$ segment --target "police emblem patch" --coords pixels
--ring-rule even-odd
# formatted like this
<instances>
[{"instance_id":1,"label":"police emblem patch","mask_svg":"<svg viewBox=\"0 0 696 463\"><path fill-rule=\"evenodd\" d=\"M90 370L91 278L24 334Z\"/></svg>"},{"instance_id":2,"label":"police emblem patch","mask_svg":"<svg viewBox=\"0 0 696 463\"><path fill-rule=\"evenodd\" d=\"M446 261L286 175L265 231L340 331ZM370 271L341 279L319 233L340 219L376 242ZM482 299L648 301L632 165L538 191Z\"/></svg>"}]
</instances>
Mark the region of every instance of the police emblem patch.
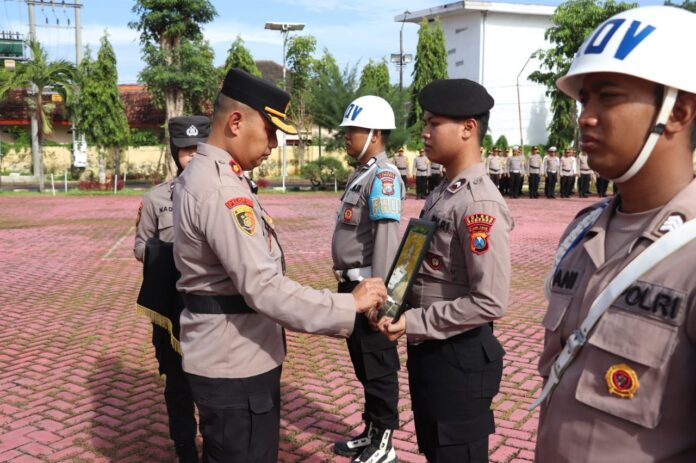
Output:
<instances>
[{"instance_id":1,"label":"police emblem patch","mask_svg":"<svg viewBox=\"0 0 696 463\"><path fill-rule=\"evenodd\" d=\"M382 182L382 194L389 196L394 195L395 190L394 185L395 178L396 176L394 172L384 170L378 173L377 176Z\"/></svg>"},{"instance_id":2,"label":"police emblem patch","mask_svg":"<svg viewBox=\"0 0 696 463\"><path fill-rule=\"evenodd\" d=\"M636 372L628 365L622 363L610 366L605 374L605 378L608 388L608 392L613 395L623 398L630 399L634 397L640 385Z\"/></svg>"},{"instance_id":3,"label":"police emblem patch","mask_svg":"<svg viewBox=\"0 0 696 463\"><path fill-rule=\"evenodd\" d=\"M441 269L443 265L442 258L439 256L430 252L427 252L425 260L429 267L433 268L432 269L437 271Z\"/></svg>"},{"instance_id":4,"label":"police emblem patch","mask_svg":"<svg viewBox=\"0 0 696 463\"><path fill-rule=\"evenodd\" d=\"M343 215L343 220L346 222L351 221L353 217L353 209L350 207L349 207L345 209Z\"/></svg>"},{"instance_id":5,"label":"police emblem patch","mask_svg":"<svg viewBox=\"0 0 696 463\"><path fill-rule=\"evenodd\" d=\"M186 131L186 135L190 137L194 137L199 135L199 132L195 125L191 125Z\"/></svg>"},{"instance_id":6,"label":"police emblem patch","mask_svg":"<svg viewBox=\"0 0 696 463\"><path fill-rule=\"evenodd\" d=\"M236 175L241 176L243 171L243 170L239 164L236 161L232 160L229 163L230 166L232 170Z\"/></svg>"},{"instance_id":7,"label":"police emblem patch","mask_svg":"<svg viewBox=\"0 0 696 463\"><path fill-rule=\"evenodd\" d=\"M232 211L234 215L235 222L240 229L247 234L251 236L255 234L257 221L253 208L247 205L238 205Z\"/></svg>"},{"instance_id":8,"label":"police emblem patch","mask_svg":"<svg viewBox=\"0 0 696 463\"><path fill-rule=\"evenodd\" d=\"M468 229L470 237L470 251L478 255L484 254L486 252L490 249L490 231L496 219L491 215L480 213L482 214L473 214L465 217L464 222Z\"/></svg>"}]
</instances>

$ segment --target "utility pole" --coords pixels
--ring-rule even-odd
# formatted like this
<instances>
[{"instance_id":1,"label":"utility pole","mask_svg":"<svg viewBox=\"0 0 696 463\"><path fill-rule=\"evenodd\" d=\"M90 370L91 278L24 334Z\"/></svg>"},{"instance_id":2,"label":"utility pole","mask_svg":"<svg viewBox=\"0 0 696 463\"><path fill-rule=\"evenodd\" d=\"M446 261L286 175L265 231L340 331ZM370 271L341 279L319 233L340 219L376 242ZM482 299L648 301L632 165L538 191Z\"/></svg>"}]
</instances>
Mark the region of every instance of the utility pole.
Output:
<instances>
[{"instance_id":1,"label":"utility pole","mask_svg":"<svg viewBox=\"0 0 696 463\"><path fill-rule=\"evenodd\" d=\"M411 13L407 9L402 16L402 25L400 29L400 49L399 54L391 54L390 60L399 68L399 86L400 90L403 90L403 76L404 68L407 64L411 62L413 58L411 54L404 54L403 47L403 30L407 16Z\"/></svg>"}]
</instances>

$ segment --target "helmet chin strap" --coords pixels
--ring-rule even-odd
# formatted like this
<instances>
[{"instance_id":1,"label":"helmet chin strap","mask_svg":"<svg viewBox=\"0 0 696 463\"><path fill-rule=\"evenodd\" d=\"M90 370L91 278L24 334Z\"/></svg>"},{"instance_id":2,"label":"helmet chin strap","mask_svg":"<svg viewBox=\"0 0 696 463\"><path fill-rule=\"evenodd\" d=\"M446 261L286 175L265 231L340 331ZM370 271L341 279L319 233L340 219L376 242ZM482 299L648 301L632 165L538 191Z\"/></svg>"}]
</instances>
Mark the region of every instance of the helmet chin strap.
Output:
<instances>
[{"instance_id":1,"label":"helmet chin strap","mask_svg":"<svg viewBox=\"0 0 696 463\"><path fill-rule=\"evenodd\" d=\"M617 183L622 183L627 181L633 177L642 168L652 152L659 138L664 131L665 125L673 108L677 98L678 93L678 89L666 86L665 89L666 90L660 111L653 127L642 149L628 170L618 178L610 179Z\"/></svg>"},{"instance_id":2,"label":"helmet chin strap","mask_svg":"<svg viewBox=\"0 0 696 463\"><path fill-rule=\"evenodd\" d=\"M363 147L360 153L357 158L357 159L360 163L365 154L369 146L372 137L374 132L374 129L370 129L370 131Z\"/></svg>"}]
</instances>

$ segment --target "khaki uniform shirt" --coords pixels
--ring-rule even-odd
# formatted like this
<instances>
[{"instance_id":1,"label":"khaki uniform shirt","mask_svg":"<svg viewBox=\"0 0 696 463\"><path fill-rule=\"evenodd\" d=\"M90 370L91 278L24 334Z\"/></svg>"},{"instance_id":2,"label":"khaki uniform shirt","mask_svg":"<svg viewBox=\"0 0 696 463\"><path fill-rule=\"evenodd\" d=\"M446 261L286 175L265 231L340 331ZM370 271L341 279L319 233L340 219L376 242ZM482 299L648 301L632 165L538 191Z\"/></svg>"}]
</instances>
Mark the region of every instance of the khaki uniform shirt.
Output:
<instances>
[{"instance_id":1,"label":"khaki uniform shirt","mask_svg":"<svg viewBox=\"0 0 696 463\"><path fill-rule=\"evenodd\" d=\"M489 156L487 159L486 164L487 174L502 174L502 167L503 161L500 157L496 155L497 156Z\"/></svg>"},{"instance_id":2,"label":"khaki uniform shirt","mask_svg":"<svg viewBox=\"0 0 696 463\"><path fill-rule=\"evenodd\" d=\"M431 175L442 175L443 167L442 165L437 163L431 162L429 166Z\"/></svg>"},{"instance_id":3,"label":"khaki uniform shirt","mask_svg":"<svg viewBox=\"0 0 696 463\"><path fill-rule=\"evenodd\" d=\"M490 178L486 174L484 165L479 163L466 169L455 178L441 183L427 199L421 215L423 219L436 222L438 227L407 301L413 308L405 312L408 342L415 343L431 339L446 339L502 317L507 307L511 272L510 250L508 236L513 227L513 220L504 200Z\"/></svg>"},{"instance_id":4,"label":"khaki uniform shirt","mask_svg":"<svg viewBox=\"0 0 696 463\"><path fill-rule=\"evenodd\" d=\"M413 175L419 177L424 176L428 176L429 174L428 160L426 156L417 156L414 160L414 164L413 168L414 170Z\"/></svg>"},{"instance_id":5,"label":"khaki uniform shirt","mask_svg":"<svg viewBox=\"0 0 696 463\"><path fill-rule=\"evenodd\" d=\"M581 174L590 174L591 172L590 165L589 167L588 160L588 156L582 153L577 156L577 158L579 170Z\"/></svg>"},{"instance_id":6,"label":"khaki uniform shirt","mask_svg":"<svg viewBox=\"0 0 696 463\"><path fill-rule=\"evenodd\" d=\"M525 172L524 169L525 159L524 155L520 154L521 155L513 156L509 157L507 161L508 165L508 173L521 173L523 176Z\"/></svg>"},{"instance_id":7,"label":"khaki uniform shirt","mask_svg":"<svg viewBox=\"0 0 696 463\"><path fill-rule=\"evenodd\" d=\"M543 160L542 169L542 175L557 175L559 168L559 158L556 156L546 155Z\"/></svg>"},{"instance_id":8,"label":"khaki uniform shirt","mask_svg":"<svg viewBox=\"0 0 696 463\"><path fill-rule=\"evenodd\" d=\"M696 462L696 296L696 242L692 242L665 259L629 287L604 314L590 334L587 342L565 372L555 390L542 408L536 455L538 462L570 461L579 463L626 462ZM606 235L620 198L614 198L578 245L562 260L554 277L550 302L543 324L546 329L545 345L539 362L540 376L548 377L551 366L570 335L582 323L596 297L625 266L664 233L660 231L668 218L677 216L687 220L696 217L696 180L692 182L650 218L618 252L610 254L605 253ZM609 390L617 385L625 387L638 385L632 398L620 397ZM609 372L612 367L635 373L635 382L618 379ZM565 233L574 228L573 222Z\"/></svg>"},{"instance_id":9,"label":"khaki uniform shirt","mask_svg":"<svg viewBox=\"0 0 696 463\"><path fill-rule=\"evenodd\" d=\"M341 199L341 204L337 212L337 219L332 241L332 254L334 269L345 270L370 266L374 277L386 278L392 262L400 243L399 221L403 210L403 203L405 196L405 189L397 168L388 162L386 155L383 151L375 156L365 164L359 167L349 179L347 188Z\"/></svg>"},{"instance_id":10,"label":"khaki uniform shirt","mask_svg":"<svg viewBox=\"0 0 696 463\"><path fill-rule=\"evenodd\" d=\"M575 176L577 173L577 167L576 158L573 156L564 156L559 159L560 169L560 176Z\"/></svg>"},{"instance_id":11,"label":"khaki uniform shirt","mask_svg":"<svg viewBox=\"0 0 696 463\"><path fill-rule=\"evenodd\" d=\"M174 238L171 191L173 187L173 182L166 182L156 186L145 194L141 203L136 224L136 232L134 248L134 254L137 260L142 261L144 257L147 238L158 237L163 241L168 242L172 242Z\"/></svg>"},{"instance_id":12,"label":"khaki uniform shirt","mask_svg":"<svg viewBox=\"0 0 696 463\"><path fill-rule=\"evenodd\" d=\"M540 174L541 170L542 162L542 158L540 154L531 154L527 161L527 172L531 174Z\"/></svg>"},{"instance_id":13,"label":"khaki uniform shirt","mask_svg":"<svg viewBox=\"0 0 696 463\"><path fill-rule=\"evenodd\" d=\"M198 144L198 153L176 181L174 191L174 256L176 265L181 275L176 287L180 292L202 295L242 295L247 305L257 312L252 314L197 314L184 309L180 319L184 371L209 378L240 378L254 376L269 371L282 363L285 355L284 338L281 326L304 332L348 336L352 332L356 311L355 302L352 294L334 294L302 286L283 275L281 249L275 237L272 220L253 194L240 168L226 151L207 144Z\"/></svg>"},{"instance_id":14,"label":"khaki uniform shirt","mask_svg":"<svg viewBox=\"0 0 696 463\"><path fill-rule=\"evenodd\" d=\"M394 157L394 162L401 176L407 176L408 174L408 157L402 154Z\"/></svg>"}]
</instances>

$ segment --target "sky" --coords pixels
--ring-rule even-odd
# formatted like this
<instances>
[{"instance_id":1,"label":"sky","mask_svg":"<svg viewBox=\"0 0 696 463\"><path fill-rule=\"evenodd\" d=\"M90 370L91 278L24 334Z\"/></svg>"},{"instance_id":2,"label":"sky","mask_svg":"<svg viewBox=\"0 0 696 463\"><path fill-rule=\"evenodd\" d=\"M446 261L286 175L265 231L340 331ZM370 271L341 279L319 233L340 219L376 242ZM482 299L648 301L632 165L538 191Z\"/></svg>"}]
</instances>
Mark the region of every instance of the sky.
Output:
<instances>
[{"instance_id":1,"label":"sky","mask_svg":"<svg viewBox=\"0 0 696 463\"><path fill-rule=\"evenodd\" d=\"M317 56L326 48L333 54L341 67L356 65L360 68L371 59L378 60L399 52L399 32L402 24L394 21L394 17L407 10L412 12L453 2L444 0L211 0L219 16L203 27L204 36L215 50L215 66L223 64L231 44L239 34L255 59L282 62L282 41L280 32L263 29L266 22L305 23L305 30L299 33L313 35L317 40ZM143 67L138 32L128 27L128 23L137 19L132 10L134 0L81 0L82 46L90 45L94 57L101 37L107 30L117 57L118 83L136 83ZM48 52L50 59L66 59L75 62L75 28L46 27L46 25L74 26L74 9L60 7L60 1L45 0L46 6L35 6L37 36ZM29 34L28 6L23 0L0 0L0 30ZM404 53L415 54L418 25L406 22L403 27ZM562 2L550 0L537 0L524 2L512 1L508 3L526 3L557 5ZM410 84L413 63L404 68L404 85ZM389 63L392 83L398 83L399 75L395 66ZM663 3L656 0L639 1L642 5Z\"/></svg>"}]
</instances>

